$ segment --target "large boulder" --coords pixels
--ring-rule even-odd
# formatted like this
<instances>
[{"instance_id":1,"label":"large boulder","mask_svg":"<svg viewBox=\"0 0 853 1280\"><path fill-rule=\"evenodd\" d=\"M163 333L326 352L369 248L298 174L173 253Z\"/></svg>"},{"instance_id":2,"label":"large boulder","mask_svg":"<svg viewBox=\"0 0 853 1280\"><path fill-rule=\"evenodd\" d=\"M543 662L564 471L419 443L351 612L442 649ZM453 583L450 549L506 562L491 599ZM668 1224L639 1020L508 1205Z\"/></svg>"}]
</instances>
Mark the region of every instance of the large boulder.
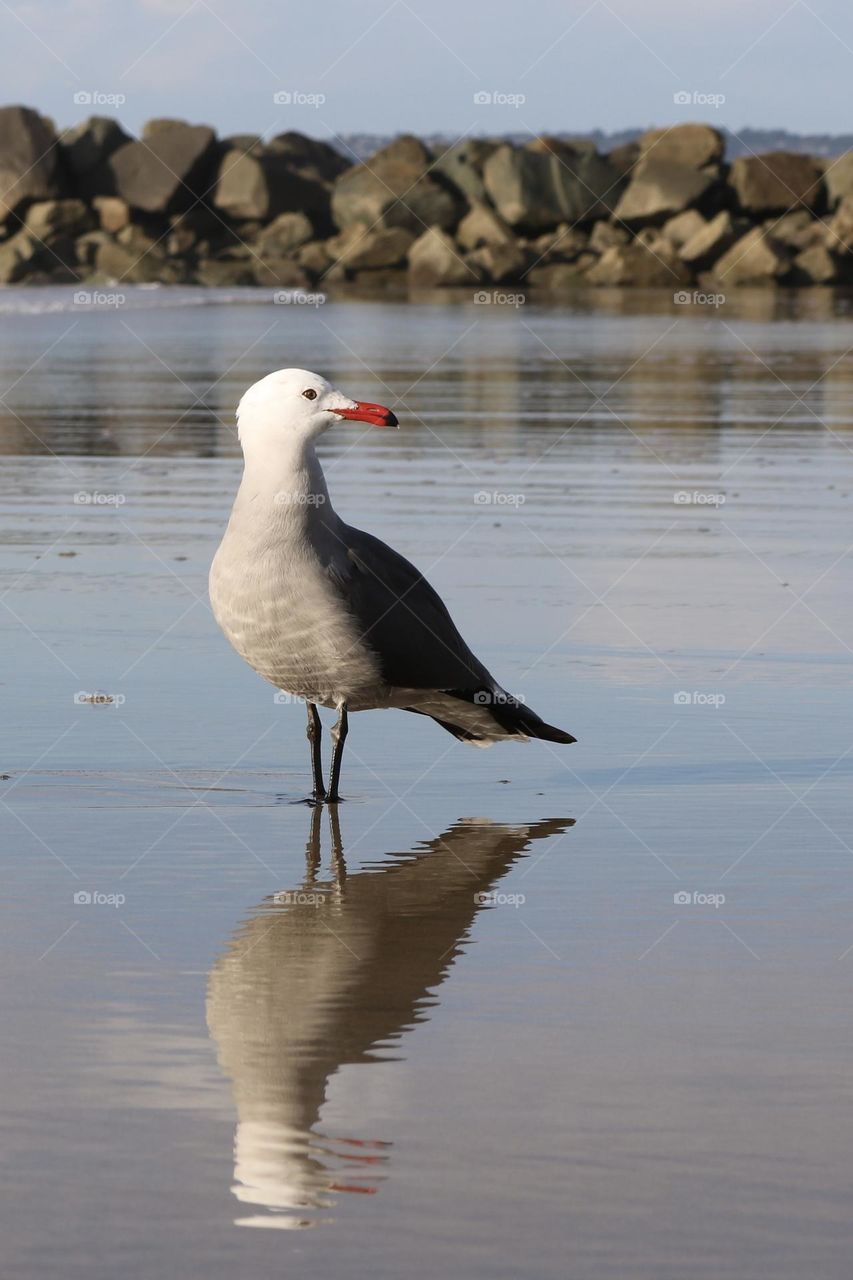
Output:
<instances>
[{"instance_id":1,"label":"large boulder","mask_svg":"<svg viewBox=\"0 0 853 1280\"><path fill-rule=\"evenodd\" d=\"M620 198L614 215L624 223L639 225L657 225L699 203L715 182L715 175L685 165L657 159L653 153L648 159L640 160L633 172L631 180Z\"/></svg>"},{"instance_id":2,"label":"large boulder","mask_svg":"<svg viewBox=\"0 0 853 1280\"><path fill-rule=\"evenodd\" d=\"M211 199L213 206L229 218L239 221L256 220L265 222L284 212L300 211L311 217L317 228L325 227L328 221L329 194L324 183L302 175L292 168L286 155L266 152L255 155L232 148L222 157Z\"/></svg>"},{"instance_id":3,"label":"large boulder","mask_svg":"<svg viewBox=\"0 0 853 1280\"><path fill-rule=\"evenodd\" d=\"M402 136L378 152L365 163L347 170L336 181L332 196L332 216L338 228L343 229L356 223L368 225L401 226L419 235L426 226L437 226L446 230L455 226L464 210L464 200L438 171L427 172L432 162L429 152L417 138Z\"/></svg>"},{"instance_id":4,"label":"large boulder","mask_svg":"<svg viewBox=\"0 0 853 1280\"><path fill-rule=\"evenodd\" d=\"M479 282L482 272L465 262L451 237L440 227L431 227L412 244L408 256L410 282L417 286L473 285Z\"/></svg>"},{"instance_id":5,"label":"large boulder","mask_svg":"<svg viewBox=\"0 0 853 1280\"><path fill-rule=\"evenodd\" d=\"M625 245L610 247L587 272L585 278L591 285L606 286L677 287L690 282L690 272L666 241L657 242L654 250L644 243L635 240Z\"/></svg>"},{"instance_id":6,"label":"large boulder","mask_svg":"<svg viewBox=\"0 0 853 1280\"><path fill-rule=\"evenodd\" d=\"M755 227L735 242L713 266L712 275L721 285L736 286L746 284L756 284L773 283L787 275L790 269L790 256L786 246L772 239L764 228Z\"/></svg>"},{"instance_id":7,"label":"large boulder","mask_svg":"<svg viewBox=\"0 0 853 1280\"><path fill-rule=\"evenodd\" d=\"M314 232L311 222L302 211L292 211L280 214L260 232L257 241L257 249L261 255L285 256L314 238Z\"/></svg>"},{"instance_id":8,"label":"large boulder","mask_svg":"<svg viewBox=\"0 0 853 1280\"><path fill-rule=\"evenodd\" d=\"M21 106L0 107L0 221L29 201L54 198L63 194L57 135L51 123L32 109Z\"/></svg>"},{"instance_id":9,"label":"large boulder","mask_svg":"<svg viewBox=\"0 0 853 1280\"><path fill-rule=\"evenodd\" d=\"M516 239L511 230L495 211L483 202L475 199L469 211L459 224L455 237L464 250L473 250L485 245L493 246L514 244Z\"/></svg>"},{"instance_id":10,"label":"large boulder","mask_svg":"<svg viewBox=\"0 0 853 1280\"><path fill-rule=\"evenodd\" d=\"M94 224L94 218L85 204L77 199L34 202L29 207L24 218L24 225L29 233L42 242L49 243L58 237L77 236L91 229Z\"/></svg>"},{"instance_id":11,"label":"large boulder","mask_svg":"<svg viewBox=\"0 0 853 1280\"><path fill-rule=\"evenodd\" d=\"M830 159L826 161L824 172L824 178L828 207L833 210L847 196L853 195L853 152L847 152L839 157Z\"/></svg>"},{"instance_id":12,"label":"large boulder","mask_svg":"<svg viewBox=\"0 0 853 1280\"><path fill-rule=\"evenodd\" d=\"M116 193L133 208L147 213L158 214L177 212L190 206L198 196L202 196L210 184L216 151L216 140L213 130L205 126L190 126L180 122L158 121L146 125L145 140L128 143L113 152L108 161L114 180Z\"/></svg>"},{"instance_id":13,"label":"large boulder","mask_svg":"<svg viewBox=\"0 0 853 1280\"><path fill-rule=\"evenodd\" d=\"M703 230L708 223L696 209L689 209L665 221L662 230L662 235L678 248L684 245L694 236Z\"/></svg>"},{"instance_id":14,"label":"large boulder","mask_svg":"<svg viewBox=\"0 0 853 1280\"><path fill-rule=\"evenodd\" d=\"M108 163L109 159L121 147L133 141L116 120L108 117L94 116L65 131L60 139L65 166L76 194L89 201L99 196L110 196L115 194L115 177Z\"/></svg>"},{"instance_id":15,"label":"large boulder","mask_svg":"<svg viewBox=\"0 0 853 1280\"><path fill-rule=\"evenodd\" d=\"M823 244L815 244L800 252L794 259L795 278L804 284L829 285L840 283L849 277L849 272L845 272L843 266L835 256Z\"/></svg>"},{"instance_id":16,"label":"large boulder","mask_svg":"<svg viewBox=\"0 0 853 1280\"><path fill-rule=\"evenodd\" d=\"M817 244L823 244L826 228L823 222L813 217L809 210L800 208L775 219L768 220L764 225L773 239L787 245L798 252Z\"/></svg>"},{"instance_id":17,"label":"large boulder","mask_svg":"<svg viewBox=\"0 0 853 1280\"><path fill-rule=\"evenodd\" d=\"M501 216L510 226L536 232L554 227L561 222L582 223L608 216L616 200L622 180L615 168L603 157L594 152L573 150L564 144L559 152L551 149L515 148L506 143L498 148L485 163L483 174L486 191Z\"/></svg>"},{"instance_id":18,"label":"large boulder","mask_svg":"<svg viewBox=\"0 0 853 1280\"><path fill-rule=\"evenodd\" d=\"M696 169L717 164L722 160L725 145L723 135L717 130L705 124L688 123L666 128L658 128L647 131L639 139L640 158L652 158L656 161L684 165Z\"/></svg>"},{"instance_id":19,"label":"large boulder","mask_svg":"<svg viewBox=\"0 0 853 1280\"><path fill-rule=\"evenodd\" d=\"M313 139L294 131L289 131L272 138L265 149L269 154L280 155L286 159L290 168L304 177L317 181L330 183L350 167L350 162L329 144Z\"/></svg>"},{"instance_id":20,"label":"large boulder","mask_svg":"<svg viewBox=\"0 0 853 1280\"><path fill-rule=\"evenodd\" d=\"M709 267L729 249L742 233L742 228L737 225L728 210L722 210L712 219L706 223L680 246L680 255L683 261L699 272Z\"/></svg>"},{"instance_id":21,"label":"large boulder","mask_svg":"<svg viewBox=\"0 0 853 1280\"><path fill-rule=\"evenodd\" d=\"M415 238L413 232L401 227L380 227L369 228L356 224L342 232L336 237L326 242L326 251L351 271L371 271L396 267L403 264Z\"/></svg>"},{"instance_id":22,"label":"large boulder","mask_svg":"<svg viewBox=\"0 0 853 1280\"><path fill-rule=\"evenodd\" d=\"M529 261L528 254L515 242L514 244L484 245L471 254L469 261L482 270L484 279L496 284L519 282L522 278Z\"/></svg>"},{"instance_id":23,"label":"large boulder","mask_svg":"<svg viewBox=\"0 0 853 1280\"><path fill-rule=\"evenodd\" d=\"M853 252L853 195L843 198L834 215L825 228L824 241L827 247L832 251L840 253L848 253Z\"/></svg>"},{"instance_id":24,"label":"large boulder","mask_svg":"<svg viewBox=\"0 0 853 1280\"><path fill-rule=\"evenodd\" d=\"M9 284L18 282L30 273L38 259L40 248L39 243L22 228L12 236L0 244L0 284Z\"/></svg>"},{"instance_id":25,"label":"large boulder","mask_svg":"<svg viewBox=\"0 0 853 1280\"><path fill-rule=\"evenodd\" d=\"M441 153L434 165L434 171L442 174L471 201L484 199L483 168L487 159L497 148L498 144L482 139L468 138L449 147Z\"/></svg>"},{"instance_id":26,"label":"large boulder","mask_svg":"<svg viewBox=\"0 0 853 1280\"><path fill-rule=\"evenodd\" d=\"M818 209L824 205L825 193L822 173L817 163L808 155L788 152L772 152L759 156L738 156L732 164L728 182L734 188L740 208L748 213L762 215L781 212L801 206L811 209Z\"/></svg>"}]
</instances>

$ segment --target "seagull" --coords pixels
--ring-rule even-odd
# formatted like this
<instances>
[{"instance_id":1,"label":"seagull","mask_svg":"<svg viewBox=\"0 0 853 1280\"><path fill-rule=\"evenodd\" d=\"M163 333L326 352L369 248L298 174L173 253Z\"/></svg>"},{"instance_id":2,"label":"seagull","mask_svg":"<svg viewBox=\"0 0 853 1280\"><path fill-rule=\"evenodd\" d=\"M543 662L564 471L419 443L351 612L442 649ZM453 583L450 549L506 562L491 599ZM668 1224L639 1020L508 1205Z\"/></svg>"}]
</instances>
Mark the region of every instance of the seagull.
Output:
<instances>
[{"instance_id":1,"label":"seagull","mask_svg":"<svg viewBox=\"0 0 853 1280\"><path fill-rule=\"evenodd\" d=\"M233 648L259 674L278 689L307 704L313 787L310 803L338 803L341 766L350 712L395 707L429 717L462 742L483 748L502 740L527 741L532 737L566 745L576 740L571 734L550 725L501 687L466 645L438 594L408 560L373 535L347 525L334 510L314 444L327 429L346 420L382 427L398 427L396 415L383 405L348 398L320 375L300 369L282 369L269 374L247 389L237 408L238 433L244 456L244 472L224 537L211 565L209 587L213 615ZM328 792L323 779L319 706L337 711L331 735L333 749Z\"/></svg>"}]
</instances>

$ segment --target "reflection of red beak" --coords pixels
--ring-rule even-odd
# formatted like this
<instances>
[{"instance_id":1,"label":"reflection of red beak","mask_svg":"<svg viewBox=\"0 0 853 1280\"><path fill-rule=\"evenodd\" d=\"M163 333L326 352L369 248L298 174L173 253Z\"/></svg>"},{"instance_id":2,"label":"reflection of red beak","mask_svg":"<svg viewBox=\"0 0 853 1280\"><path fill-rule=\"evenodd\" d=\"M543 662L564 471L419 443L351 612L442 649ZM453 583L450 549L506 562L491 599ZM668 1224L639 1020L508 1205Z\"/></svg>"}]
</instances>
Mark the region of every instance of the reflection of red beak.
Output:
<instances>
[{"instance_id":1,"label":"reflection of red beak","mask_svg":"<svg viewBox=\"0 0 853 1280\"><path fill-rule=\"evenodd\" d=\"M345 420L363 421L379 427L398 427L398 421L394 413L384 406L369 402L356 401L353 409L336 409L332 411Z\"/></svg>"}]
</instances>

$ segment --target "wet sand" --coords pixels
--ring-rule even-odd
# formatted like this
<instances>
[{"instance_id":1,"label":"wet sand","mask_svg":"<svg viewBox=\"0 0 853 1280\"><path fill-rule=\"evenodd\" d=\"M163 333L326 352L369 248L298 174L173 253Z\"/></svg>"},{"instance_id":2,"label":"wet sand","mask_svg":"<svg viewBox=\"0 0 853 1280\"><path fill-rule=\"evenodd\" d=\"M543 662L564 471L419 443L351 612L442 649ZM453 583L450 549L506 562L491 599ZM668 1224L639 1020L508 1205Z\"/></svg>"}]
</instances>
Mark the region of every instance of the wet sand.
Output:
<instances>
[{"instance_id":1,"label":"wet sand","mask_svg":"<svg viewBox=\"0 0 853 1280\"><path fill-rule=\"evenodd\" d=\"M7 413L0 415L0 555L6 727L0 812L4 849L2 1186L8 1268L23 1276L113 1277L116 1273L268 1274L274 1267L346 1276L720 1277L846 1276L853 1127L845 1094L852 1039L844 1018L853 952L850 873L851 553L850 321L842 304L806 299L772 315L756 300L708 317L639 303L482 316L480 307L332 303L308 316L264 303L163 309L145 298L118 317L0 311ZM240 470L227 409L244 383L275 364L309 364L309 358L363 399L404 398L399 435L343 430L323 442L330 491L341 513L391 541L429 573L469 641L507 686L580 738L566 750L543 743L473 752L415 716L370 712L352 720L338 830L299 803L309 784L302 707L282 702L229 651L206 607L205 577Z\"/></svg>"}]
</instances>

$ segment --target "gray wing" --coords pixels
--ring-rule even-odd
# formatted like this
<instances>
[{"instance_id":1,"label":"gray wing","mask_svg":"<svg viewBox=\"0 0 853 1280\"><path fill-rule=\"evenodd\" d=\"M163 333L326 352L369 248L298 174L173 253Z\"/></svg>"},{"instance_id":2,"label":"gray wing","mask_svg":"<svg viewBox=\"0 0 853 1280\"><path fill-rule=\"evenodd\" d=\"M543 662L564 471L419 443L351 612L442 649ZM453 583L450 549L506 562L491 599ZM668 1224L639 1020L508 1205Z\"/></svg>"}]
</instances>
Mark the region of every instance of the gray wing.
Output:
<instances>
[{"instance_id":1,"label":"gray wing","mask_svg":"<svg viewBox=\"0 0 853 1280\"><path fill-rule=\"evenodd\" d=\"M462 693L495 686L493 678L464 642L441 599L415 566L379 539L362 531L344 525L341 534L343 545L326 570L357 623L365 642L378 655L383 679L393 686L451 691Z\"/></svg>"}]
</instances>

